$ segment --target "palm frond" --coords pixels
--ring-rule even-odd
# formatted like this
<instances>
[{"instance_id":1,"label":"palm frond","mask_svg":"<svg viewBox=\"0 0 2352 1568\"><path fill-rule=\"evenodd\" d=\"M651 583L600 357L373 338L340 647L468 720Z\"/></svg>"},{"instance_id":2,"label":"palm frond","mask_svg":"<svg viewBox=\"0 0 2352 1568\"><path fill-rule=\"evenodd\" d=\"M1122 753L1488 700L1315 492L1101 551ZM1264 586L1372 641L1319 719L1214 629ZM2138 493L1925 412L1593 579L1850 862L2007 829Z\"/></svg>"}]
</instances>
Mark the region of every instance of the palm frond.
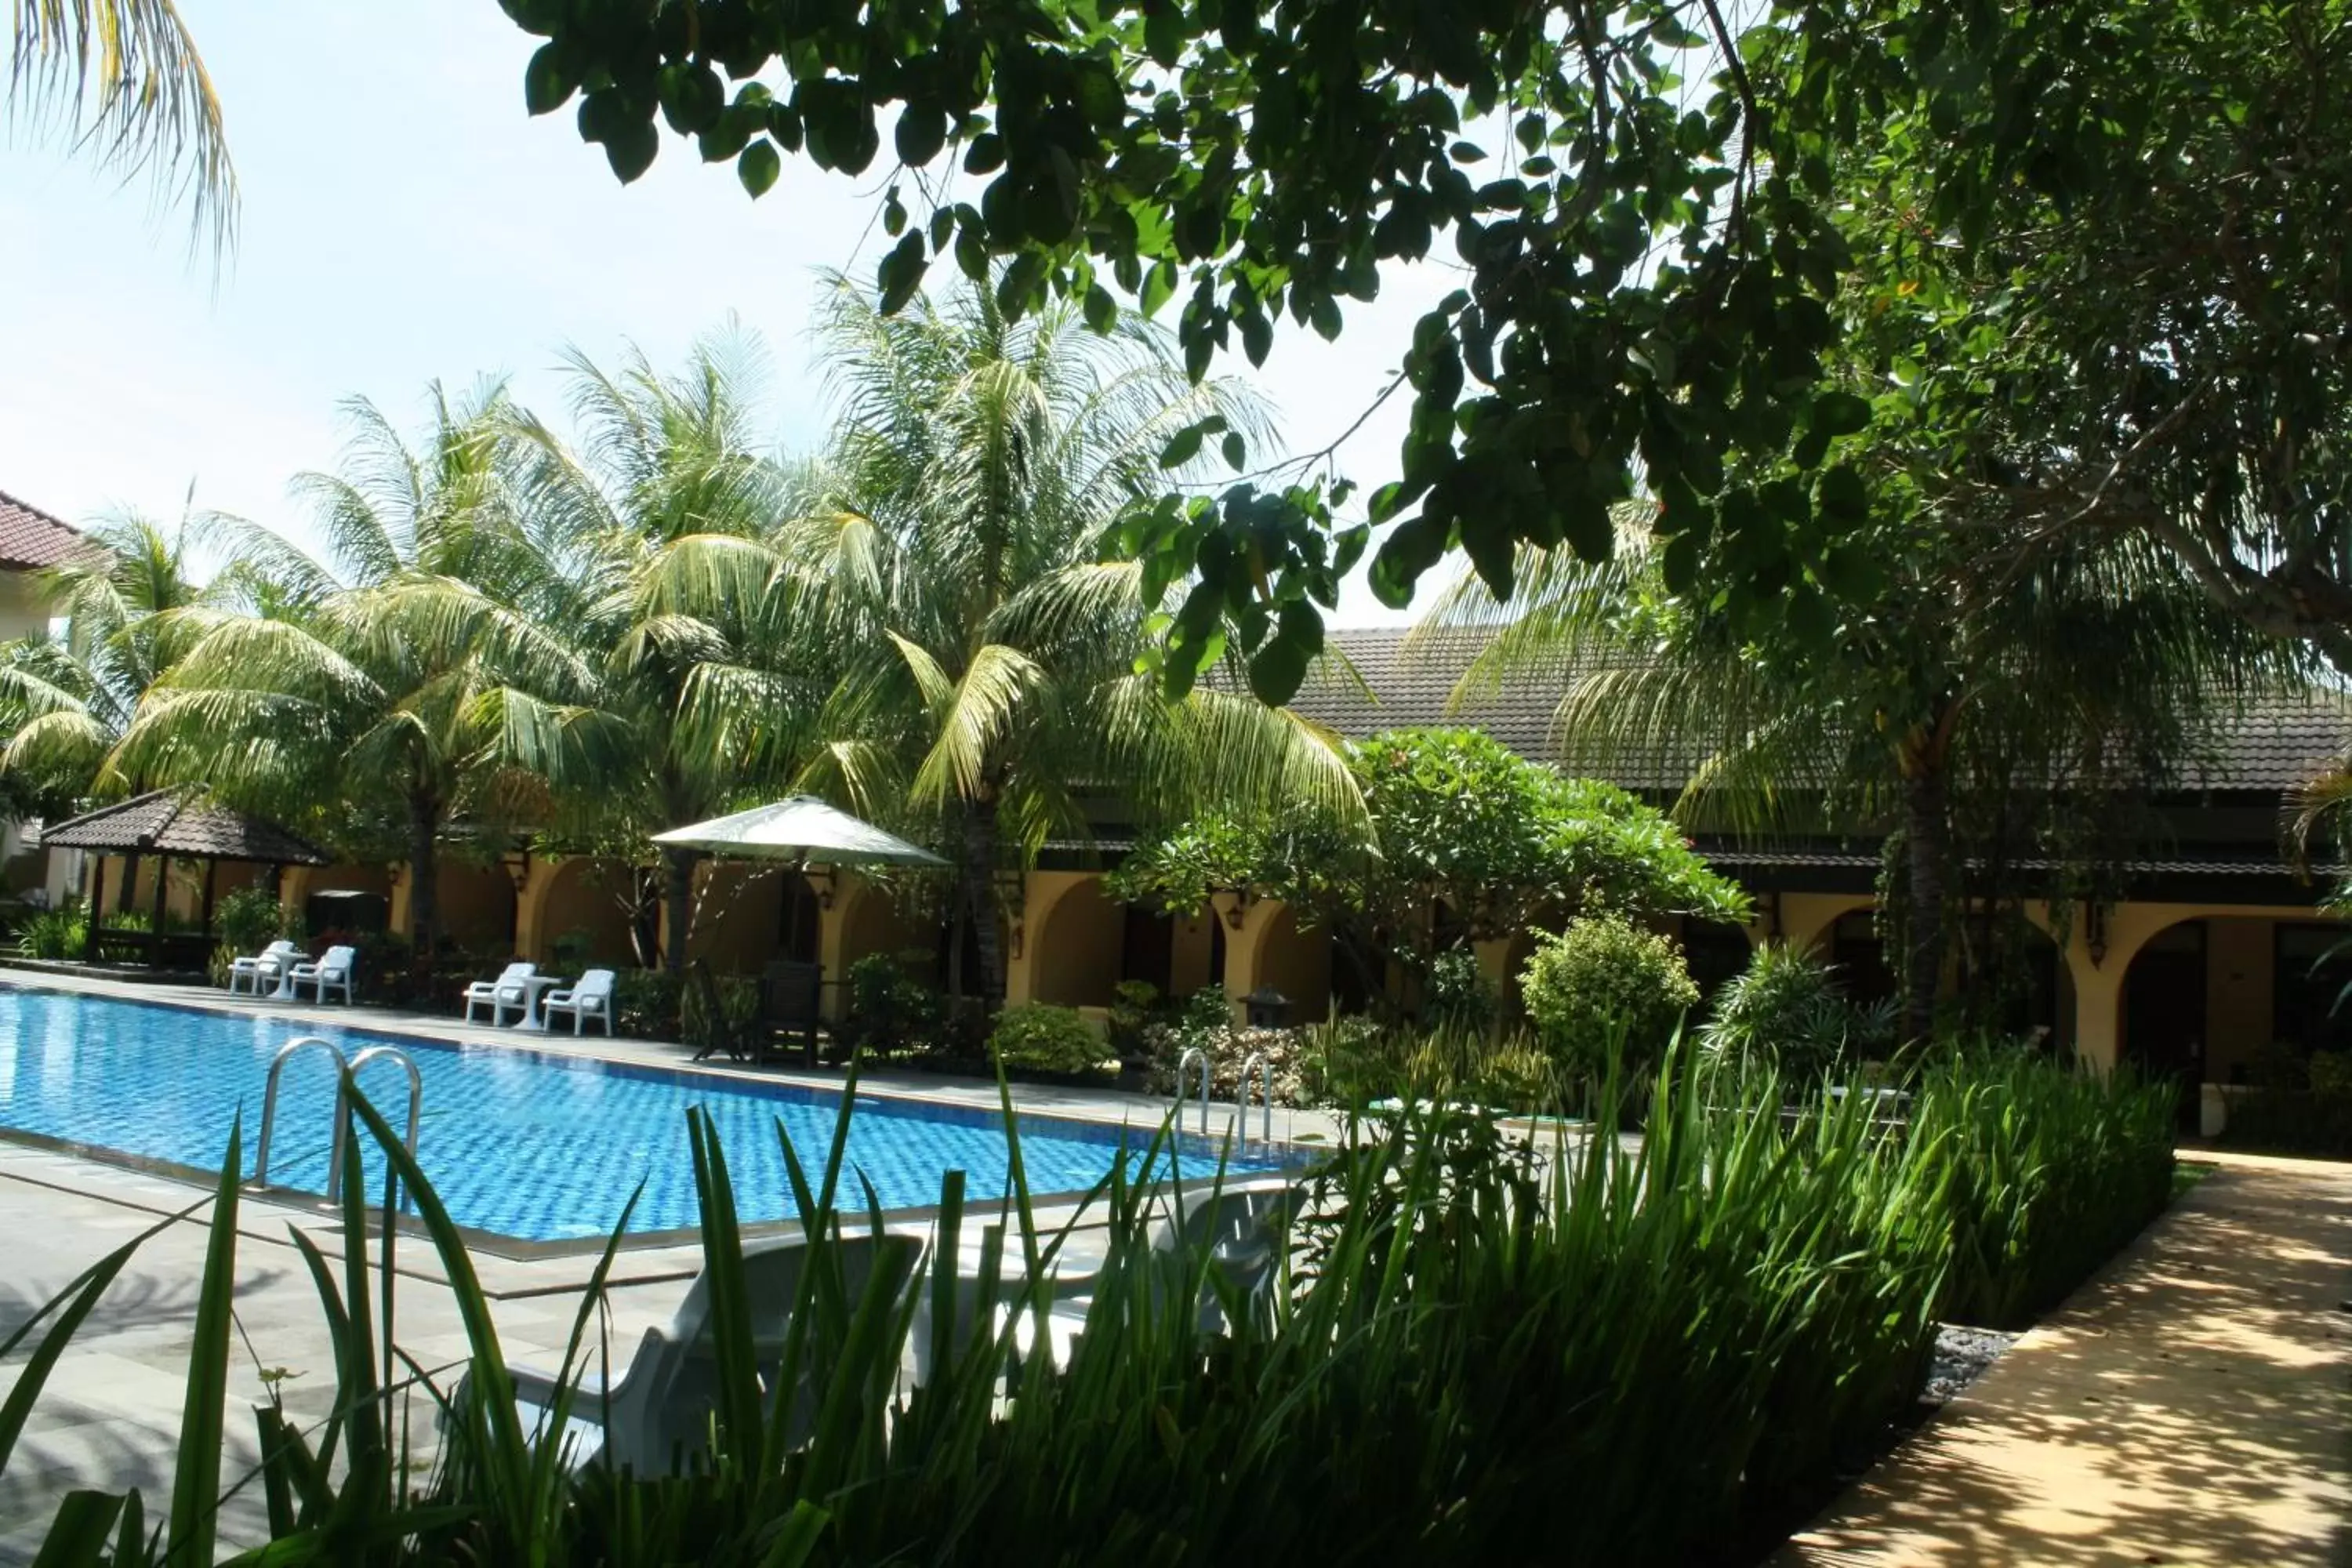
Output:
<instances>
[{"instance_id":1,"label":"palm frond","mask_svg":"<svg viewBox=\"0 0 2352 1568\"><path fill-rule=\"evenodd\" d=\"M160 197L189 207L194 238L219 258L233 242L237 220L239 187L227 146L222 108L198 48L173 0L19 0L15 5L9 59L8 117L38 129L61 131L73 147L128 178L147 174Z\"/></svg>"}]
</instances>

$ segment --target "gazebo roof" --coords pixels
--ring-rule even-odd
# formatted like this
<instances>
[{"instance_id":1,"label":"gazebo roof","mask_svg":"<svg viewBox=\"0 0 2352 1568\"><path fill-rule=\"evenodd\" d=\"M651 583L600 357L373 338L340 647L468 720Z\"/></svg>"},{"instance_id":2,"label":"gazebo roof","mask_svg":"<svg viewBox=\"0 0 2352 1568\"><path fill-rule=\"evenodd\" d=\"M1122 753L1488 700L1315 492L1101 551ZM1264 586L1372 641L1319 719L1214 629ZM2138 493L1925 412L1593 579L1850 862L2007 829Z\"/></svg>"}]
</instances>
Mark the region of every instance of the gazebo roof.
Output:
<instances>
[{"instance_id":1,"label":"gazebo roof","mask_svg":"<svg viewBox=\"0 0 2352 1568\"><path fill-rule=\"evenodd\" d=\"M326 865L331 857L284 827L205 800L193 790L167 789L147 794L43 827L39 841L44 847L70 847L110 853L160 853L185 858L243 860L272 864Z\"/></svg>"}]
</instances>

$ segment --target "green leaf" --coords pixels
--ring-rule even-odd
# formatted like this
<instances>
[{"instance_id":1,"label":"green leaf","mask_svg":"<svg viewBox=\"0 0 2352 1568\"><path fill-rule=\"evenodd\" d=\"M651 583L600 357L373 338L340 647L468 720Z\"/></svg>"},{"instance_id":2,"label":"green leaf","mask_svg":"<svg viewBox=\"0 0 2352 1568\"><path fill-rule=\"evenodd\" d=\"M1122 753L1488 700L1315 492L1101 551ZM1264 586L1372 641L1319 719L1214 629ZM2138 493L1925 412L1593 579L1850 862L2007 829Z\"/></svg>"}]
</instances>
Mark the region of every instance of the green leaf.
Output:
<instances>
[{"instance_id":1,"label":"green leaf","mask_svg":"<svg viewBox=\"0 0 2352 1568\"><path fill-rule=\"evenodd\" d=\"M1309 300L1309 321L1314 330L1328 342L1336 341L1342 330L1342 314L1335 299L1329 293L1317 292Z\"/></svg>"},{"instance_id":2,"label":"green leaf","mask_svg":"<svg viewBox=\"0 0 2352 1568\"><path fill-rule=\"evenodd\" d=\"M1812 405L1811 428L1832 437L1857 433L1869 426L1871 407L1867 400L1852 393L1831 391L1818 395Z\"/></svg>"},{"instance_id":3,"label":"green leaf","mask_svg":"<svg viewBox=\"0 0 2352 1568\"><path fill-rule=\"evenodd\" d=\"M683 135L698 133L713 123L726 105L725 89L716 72L706 63L680 60L664 67L657 76L657 94L662 111L674 132Z\"/></svg>"},{"instance_id":4,"label":"green leaf","mask_svg":"<svg viewBox=\"0 0 2352 1568\"><path fill-rule=\"evenodd\" d=\"M1240 431L1229 431L1223 438L1221 445L1222 455L1229 467L1237 474L1246 468L1246 442Z\"/></svg>"},{"instance_id":5,"label":"green leaf","mask_svg":"<svg viewBox=\"0 0 2352 1568\"><path fill-rule=\"evenodd\" d=\"M775 183L781 172L781 156L773 143L763 138L746 146L736 162L739 179L747 193L755 199L764 195Z\"/></svg>"},{"instance_id":6,"label":"green leaf","mask_svg":"<svg viewBox=\"0 0 2352 1568\"><path fill-rule=\"evenodd\" d=\"M70 1490L60 1503L40 1549L33 1560L32 1568L98 1568L109 1545L116 1521L124 1505L124 1498L88 1489Z\"/></svg>"},{"instance_id":7,"label":"green leaf","mask_svg":"<svg viewBox=\"0 0 2352 1568\"><path fill-rule=\"evenodd\" d=\"M905 306L920 286L929 261L921 233L909 232L887 254L877 268L877 281L880 296L879 308L885 315L893 314Z\"/></svg>"},{"instance_id":8,"label":"green leaf","mask_svg":"<svg viewBox=\"0 0 2352 1568\"><path fill-rule=\"evenodd\" d=\"M1159 309L1172 296L1178 282L1178 270L1173 261L1163 259L1154 266L1145 277L1140 300L1141 310L1147 318L1155 315Z\"/></svg>"},{"instance_id":9,"label":"green leaf","mask_svg":"<svg viewBox=\"0 0 2352 1568\"><path fill-rule=\"evenodd\" d=\"M659 132L650 118L627 121L614 127L604 141L609 166L623 184L631 183L640 177L654 162L659 148Z\"/></svg>"},{"instance_id":10,"label":"green leaf","mask_svg":"<svg viewBox=\"0 0 2352 1568\"><path fill-rule=\"evenodd\" d=\"M1298 691L1311 660L1304 650L1277 636L1261 647L1248 661L1247 671L1253 693L1263 702L1274 707L1286 703Z\"/></svg>"},{"instance_id":11,"label":"green leaf","mask_svg":"<svg viewBox=\"0 0 2352 1568\"><path fill-rule=\"evenodd\" d=\"M909 167L920 167L928 163L943 147L949 127L946 111L935 106L908 103L901 111L894 130L894 142L899 160Z\"/></svg>"},{"instance_id":12,"label":"green leaf","mask_svg":"<svg viewBox=\"0 0 2352 1568\"><path fill-rule=\"evenodd\" d=\"M1116 325L1118 309L1115 298L1097 282L1087 289L1083 302L1083 313L1087 325L1097 332L1108 333Z\"/></svg>"},{"instance_id":13,"label":"green leaf","mask_svg":"<svg viewBox=\"0 0 2352 1568\"><path fill-rule=\"evenodd\" d=\"M1159 467L1164 469L1181 468L1196 458L1203 441L1203 429L1196 423L1179 431L1163 447L1159 458Z\"/></svg>"},{"instance_id":14,"label":"green leaf","mask_svg":"<svg viewBox=\"0 0 2352 1568\"><path fill-rule=\"evenodd\" d=\"M214 1560L235 1299L242 1147L241 1112L233 1118L209 1218L209 1237L196 1304L169 1518L168 1548L175 1561L206 1564Z\"/></svg>"},{"instance_id":15,"label":"green leaf","mask_svg":"<svg viewBox=\"0 0 2352 1568\"><path fill-rule=\"evenodd\" d=\"M1849 466L1842 464L1826 470L1821 475L1817 487L1817 504L1821 514L1835 521L1850 524L1865 520L1869 510L1869 500L1866 488L1859 474Z\"/></svg>"},{"instance_id":16,"label":"green leaf","mask_svg":"<svg viewBox=\"0 0 2352 1568\"><path fill-rule=\"evenodd\" d=\"M527 112L535 116L552 112L569 100L579 86L578 78L568 66L568 52L561 44L551 42L536 50L526 68L524 87Z\"/></svg>"}]
</instances>

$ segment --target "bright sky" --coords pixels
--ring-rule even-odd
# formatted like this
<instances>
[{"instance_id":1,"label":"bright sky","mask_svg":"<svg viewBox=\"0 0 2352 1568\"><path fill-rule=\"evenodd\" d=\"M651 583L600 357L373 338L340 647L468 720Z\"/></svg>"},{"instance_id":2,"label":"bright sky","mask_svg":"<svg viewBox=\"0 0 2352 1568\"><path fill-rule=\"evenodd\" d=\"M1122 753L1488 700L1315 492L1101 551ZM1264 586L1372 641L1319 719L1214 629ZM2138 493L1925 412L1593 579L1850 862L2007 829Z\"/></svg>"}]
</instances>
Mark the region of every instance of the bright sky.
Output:
<instances>
[{"instance_id":1,"label":"bright sky","mask_svg":"<svg viewBox=\"0 0 2352 1568\"><path fill-rule=\"evenodd\" d=\"M879 174L855 183L789 157L778 185L753 204L726 165L702 166L686 143L668 140L650 174L625 189L576 134L571 109L534 121L522 109L520 74L534 46L490 0L180 0L220 93L243 194L241 236L225 268L189 255L187 219L51 144L0 144L0 488L72 521L124 506L172 520L186 497L306 537L309 524L284 494L291 474L332 466L341 442L338 400L364 394L406 426L422 418L424 387L505 374L522 402L560 421L564 399L555 351L570 343L609 363L633 341L665 367L731 312L765 342L774 363L770 411L781 447L812 449L825 428L803 336L820 267L838 266L867 280L879 256ZM1420 313L1457 281L1446 268L1392 278L1377 305L1353 308L1338 345L1286 325L1259 381L1278 409L1291 451L1310 451L1338 438L1388 379ZM1407 405L1400 395L1342 449L1343 468L1369 487L1392 477ZM1344 625L1395 620L1357 583L1339 617Z\"/></svg>"}]
</instances>

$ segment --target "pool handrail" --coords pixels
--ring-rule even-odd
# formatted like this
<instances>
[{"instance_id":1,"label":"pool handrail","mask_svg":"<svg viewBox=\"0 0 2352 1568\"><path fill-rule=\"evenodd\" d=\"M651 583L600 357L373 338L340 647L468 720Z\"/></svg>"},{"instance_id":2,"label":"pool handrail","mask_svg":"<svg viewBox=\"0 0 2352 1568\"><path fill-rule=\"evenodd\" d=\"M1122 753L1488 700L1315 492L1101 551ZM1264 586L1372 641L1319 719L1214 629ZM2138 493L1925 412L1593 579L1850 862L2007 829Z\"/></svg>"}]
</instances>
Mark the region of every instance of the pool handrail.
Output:
<instances>
[{"instance_id":1,"label":"pool handrail","mask_svg":"<svg viewBox=\"0 0 2352 1568\"><path fill-rule=\"evenodd\" d=\"M292 1040L276 1053L268 1071L254 1173L248 1185L257 1189L267 1189L268 1161L274 1133L278 1096L284 1068L294 1057L311 1047L323 1048L338 1064L338 1082L326 1195L331 1203L340 1196L346 1134L348 1125L346 1089L362 1065L380 1058L397 1060L407 1072L410 1092L404 1143L412 1157L415 1152L421 1111L422 1073L405 1051L388 1043L373 1046L348 1059L339 1046L320 1036L304 1036Z\"/></svg>"},{"instance_id":2,"label":"pool handrail","mask_svg":"<svg viewBox=\"0 0 2352 1568\"><path fill-rule=\"evenodd\" d=\"M1196 1059L1199 1064L1199 1080L1200 1131L1202 1136L1208 1135L1210 1125L1210 1101L1212 1091L1212 1068L1208 1053L1202 1047L1192 1047L1186 1049L1180 1057L1175 1074L1176 1127L1181 1131L1185 1089L1185 1076L1188 1068Z\"/></svg>"}]
</instances>

